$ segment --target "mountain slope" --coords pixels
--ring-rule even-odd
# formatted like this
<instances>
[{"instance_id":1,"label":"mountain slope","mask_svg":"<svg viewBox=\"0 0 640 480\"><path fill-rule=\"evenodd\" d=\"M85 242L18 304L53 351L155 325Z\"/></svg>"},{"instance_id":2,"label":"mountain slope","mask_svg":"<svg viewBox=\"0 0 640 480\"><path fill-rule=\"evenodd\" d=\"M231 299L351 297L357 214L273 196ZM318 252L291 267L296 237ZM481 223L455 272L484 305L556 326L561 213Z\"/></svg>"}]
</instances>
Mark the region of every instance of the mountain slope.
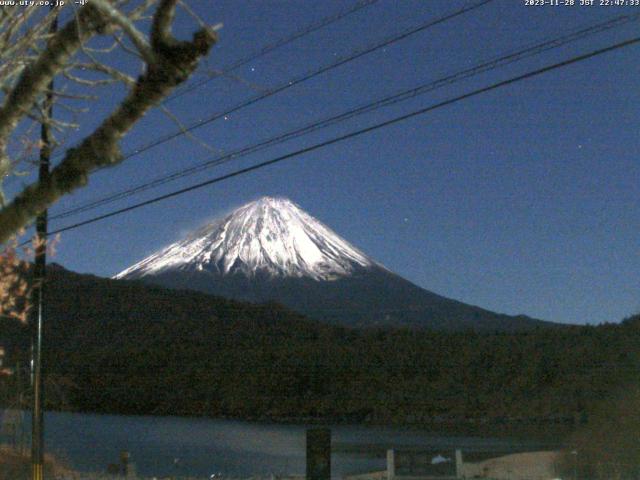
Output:
<instances>
[{"instance_id":1,"label":"mountain slope","mask_svg":"<svg viewBox=\"0 0 640 480\"><path fill-rule=\"evenodd\" d=\"M116 275L116 279L140 279L145 282L180 289L191 289L235 299L257 302L276 301L312 318L342 325L359 327L394 326L458 330L464 329L509 331L526 329L549 324L529 317L502 315L441 296L421 288L386 269L287 199L265 197L241 207L222 219L195 232Z\"/></svg>"},{"instance_id":2,"label":"mountain slope","mask_svg":"<svg viewBox=\"0 0 640 480\"><path fill-rule=\"evenodd\" d=\"M368 267L375 264L361 252L287 199L265 197L241 207L221 221L208 225L176 243L154 254L117 275L115 278L138 278L157 274L169 270L176 270L192 272L208 272L224 275L240 273L250 277L259 272L282 277L307 277L316 280L331 280L348 274L358 267Z\"/></svg>"}]
</instances>

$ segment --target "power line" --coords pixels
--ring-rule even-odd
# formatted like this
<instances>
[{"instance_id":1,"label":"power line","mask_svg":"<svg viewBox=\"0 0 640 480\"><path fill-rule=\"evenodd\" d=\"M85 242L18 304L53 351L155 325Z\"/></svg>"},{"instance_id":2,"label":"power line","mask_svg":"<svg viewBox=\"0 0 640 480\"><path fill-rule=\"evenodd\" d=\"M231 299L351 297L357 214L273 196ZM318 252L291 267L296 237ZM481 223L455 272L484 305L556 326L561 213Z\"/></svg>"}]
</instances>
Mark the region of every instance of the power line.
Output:
<instances>
[{"instance_id":1,"label":"power line","mask_svg":"<svg viewBox=\"0 0 640 480\"><path fill-rule=\"evenodd\" d=\"M220 71L214 72L207 78L195 84L185 86L163 101L163 103L169 102L204 85L217 78L222 77L255 60L318 30L329 25L378 2L380 0L361 0L353 6L336 14L326 17L295 32L291 35L280 39L271 44L265 46L256 52L237 60L225 67ZM64 157L64 152L54 156L54 160ZM138 153L134 152L132 156Z\"/></svg>"},{"instance_id":2,"label":"power line","mask_svg":"<svg viewBox=\"0 0 640 480\"><path fill-rule=\"evenodd\" d=\"M163 136L151 142L124 155L122 160L126 160L162 144L186 134L201 127L274 95L313 78L387 46L391 45L406 38L474 10L494 1L495 0L482 0L474 4L462 8L452 13L437 18L407 30L400 34L387 38L381 42L351 53L351 54L336 61L305 74L295 79L286 82L257 96L252 97L222 112L217 113L203 120L194 123L187 127ZM53 157L57 160L65 154L61 154ZM100 171L110 167L100 167L96 171Z\"/></svg>"},{"instance_id":3,"label":"power line","mask_svg":"<svg viewBox=\"0 0 640 480\"><path fill-rule=\"evenodd\" d=\"M523 48L439 79L395 94L353 109L281 134L223 155L214 157L204 162L125 190L111 194L83 205L72 208L51 217L53 219L65 218L104 205L194 174L264 149L363 114L413 98L417 96L491 70L504 66L603 31L640 19L640 14L619 16L594 25L576 30L569 34Z\"/></svg>"},{"instance_id":4,"label":"power line","mask_svg":"<svg viewBox=\"0 0 640 480\"><path fill-rule=\"evenodd\" d=\"M635 44L640 42L640 36L631 39L559 62L509 79L492 84L429 106L359 130L291 152L246 168L205 181L141 202L52 231L50 235L61 233L108 218L112 217L170 198L239 176L334 144L368 133L459 102L539 75Z\"/></svg>"},{"instance_id":5,"label":"power line","mask_svg":"<svg viewBox=\"0 0 640 480\"><path fill-rule=\"evenodd\" d=\"M259 95L250 98L226 110L194 123L187 127L163 136L125 155L122 160L131 158L164 143L184 135L194 130L263 100L288 89L355 60L375 51L393 44L406 38L474 10L494 1L495 0L482 0L474 4L462 8L452 13L434 19L405 31L366 48L354 52L336 61L282 84Z\"/></svg>"},{"instance_id":6,"label":"power line","mask_svg":"<svg viewBox=\"0 0 640 480\"><path fill-rule=\"evenodd\" d=\"M297 31L291 35L280 39L271 44L267 45L256 52L238 60L225 67L219 72L215 72L208 78L201 81L185 87L176 92L164 102L169 102L201 87L215 79L225 75L273 51L325 27L377 2L379 0L361 0L351 7L338 13L324 18L319 21Z\"/></svg>"}]
</instances>

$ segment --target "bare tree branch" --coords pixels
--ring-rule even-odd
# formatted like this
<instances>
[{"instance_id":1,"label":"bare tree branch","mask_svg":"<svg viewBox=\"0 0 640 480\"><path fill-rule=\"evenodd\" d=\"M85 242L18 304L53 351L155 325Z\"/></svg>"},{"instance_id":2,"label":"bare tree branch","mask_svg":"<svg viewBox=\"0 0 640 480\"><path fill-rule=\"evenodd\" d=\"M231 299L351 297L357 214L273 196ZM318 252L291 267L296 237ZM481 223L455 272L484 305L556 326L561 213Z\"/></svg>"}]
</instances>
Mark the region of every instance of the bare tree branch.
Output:
<instances>
[{"instance_id":1,"label":"bare tree branch","mask_svg":"<svg viewBox=\"0 0 640 480\"><path fill-rule=\"evenodd\" d=\"M6 99L0 110L0 178L6 175L9 164L6 149L8 138L11 133L16 127L20 119L29 112L55 75L61 71L74 53L79 49L81 44L94 35L105 31L108 25L92 6L88 5L81 9L75 21L71 21L55 35L51 39L47 47L35 63L25 68L16 85Z\"/></svg>"},{"instance_id":2,"label":"bare tree branch","mask_svg":"<svg viewBox=\"0 0 640 480\"><path fill-rule=\"evenodd\" d=\"M147 63L151 64L156 62L154 53L142 32L137 29L132 21L115 8L107 0L92 0L92 5L98 9L101 13L107 17L114 23L118 25L129 37Z\"/></svg>"},{"instance_id":3,"label":"bare tree branch","mask_svg":"<svg viewBox=\"0 0 640 480\"><path fill-rule=\"evenodd\" d=\"M212 153L219 154L224 154L224 151L218 148L216 148L204 141L200 139L195 135L191 132L188 129L180 120L177 116L170 111L166 106L160 104L160 108L166 116L172 120L176 124L183 135L187 138L191 140L196 144L200 146L204 149Z\"/></svg>"},{"instance_id":4,"label":"bare tree branch","mask_svg":"<svg viewBox=\"0 0 640 480\"><path fill-rule=\"evenodd\" d=\"M153 62L147 62L145 72L139 76L126 97L102 123L99 127L84 139L79 146L68 150L63 159L52 171L49 180L34 183L28 186L0 211L0 243L4 243L17 231L62 196L87 183L89 174L98 168L119 163L122 159L119 142L122 138L147 111L161 101L178 85L183 82L192 74L201 58L207 54L217 39L216 33L210 28L199 29L190 41L179 41L172 36L171 29L177 0L161 0L153 18L150 40ZM45 91L49 80L63 69L73 53L79 50L83 42L96 33L106 33L113 28L123 26L115 23L113 17L102 15L99 8L85 6L80 9L77 22L70 22L58 34L51 38L48 46L33 66L26 69L0 110L0 146L3 154L6 140L20 118L32 108L40 93ZM16 91L20 85L25 91Z\"/></svg>"}]
</instances>

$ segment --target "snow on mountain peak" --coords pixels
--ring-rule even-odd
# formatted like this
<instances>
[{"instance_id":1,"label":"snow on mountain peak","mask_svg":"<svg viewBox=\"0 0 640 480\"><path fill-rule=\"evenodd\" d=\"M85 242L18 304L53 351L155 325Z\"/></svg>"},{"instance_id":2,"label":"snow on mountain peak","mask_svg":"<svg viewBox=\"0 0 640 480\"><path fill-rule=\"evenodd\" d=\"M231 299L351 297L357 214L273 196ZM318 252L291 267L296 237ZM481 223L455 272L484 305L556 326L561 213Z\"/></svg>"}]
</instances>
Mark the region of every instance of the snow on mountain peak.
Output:
<instances>
[{"instance_id":1,"label":"snow on mountain peak","mask_svg":"<svg viewBox=\"0 0 640 480\"><path fill-rule=\"evenodd\" d=\"M263 197L240 207L221 220L212 223L189 235L185 239L168 246L118 274L113 278L137 278L175 269L186 271L207 271L224 275L239 272L252 276L259 272L274 276L308 277L318 280L331 280L348 275L356 268L374 266L374 262L330 229L286 198Z\"/></svg>"}]
</instances>

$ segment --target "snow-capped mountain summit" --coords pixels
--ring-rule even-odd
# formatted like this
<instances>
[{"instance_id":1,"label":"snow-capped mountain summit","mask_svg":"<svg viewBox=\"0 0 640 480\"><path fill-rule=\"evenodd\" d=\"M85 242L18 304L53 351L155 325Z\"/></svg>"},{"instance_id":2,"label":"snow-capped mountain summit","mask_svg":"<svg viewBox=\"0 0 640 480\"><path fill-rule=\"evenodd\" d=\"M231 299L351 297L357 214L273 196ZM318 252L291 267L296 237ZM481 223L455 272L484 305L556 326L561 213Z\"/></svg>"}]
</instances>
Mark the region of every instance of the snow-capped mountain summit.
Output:
<instances>
[{"instance_id":1,"label":"snow-capped mountain summit","mask_svg":"<svg viewBox=\"0 0 640 480\"><path fill-rule=\"evenodd\" d=\"M120 273L114 278L138 278L159 273L168 270L178 269L182 271L201 271L225 275L239 273L251 276L261 273L274 277L307 277L317 280L332 280L351 274L355 269L374 266L375 262L323 224L286 198L263 197L237 209L223 219L210 224L193 233L186 238L155 253Z\"/></svg>"},{"instance_id":2,"label":"snow-capped mountain summit","mask_svg":"<svg viewBox=\"0 0 640 480\"><path fill-rule=\"evenodd\" d=\"M223 218L193 232L184 239L164 248L116 275L116 279L136 279L170 288L195 290L228 298L253 302L275 301L317 320L349 326L399 326L416 328L496 330L513 330L530 328L545 323L523 316L513 317L492 312L435 294L412 283L381 266L319 221L287 199L264 197L239 208Z\"/></svg>"}]
</instances>

